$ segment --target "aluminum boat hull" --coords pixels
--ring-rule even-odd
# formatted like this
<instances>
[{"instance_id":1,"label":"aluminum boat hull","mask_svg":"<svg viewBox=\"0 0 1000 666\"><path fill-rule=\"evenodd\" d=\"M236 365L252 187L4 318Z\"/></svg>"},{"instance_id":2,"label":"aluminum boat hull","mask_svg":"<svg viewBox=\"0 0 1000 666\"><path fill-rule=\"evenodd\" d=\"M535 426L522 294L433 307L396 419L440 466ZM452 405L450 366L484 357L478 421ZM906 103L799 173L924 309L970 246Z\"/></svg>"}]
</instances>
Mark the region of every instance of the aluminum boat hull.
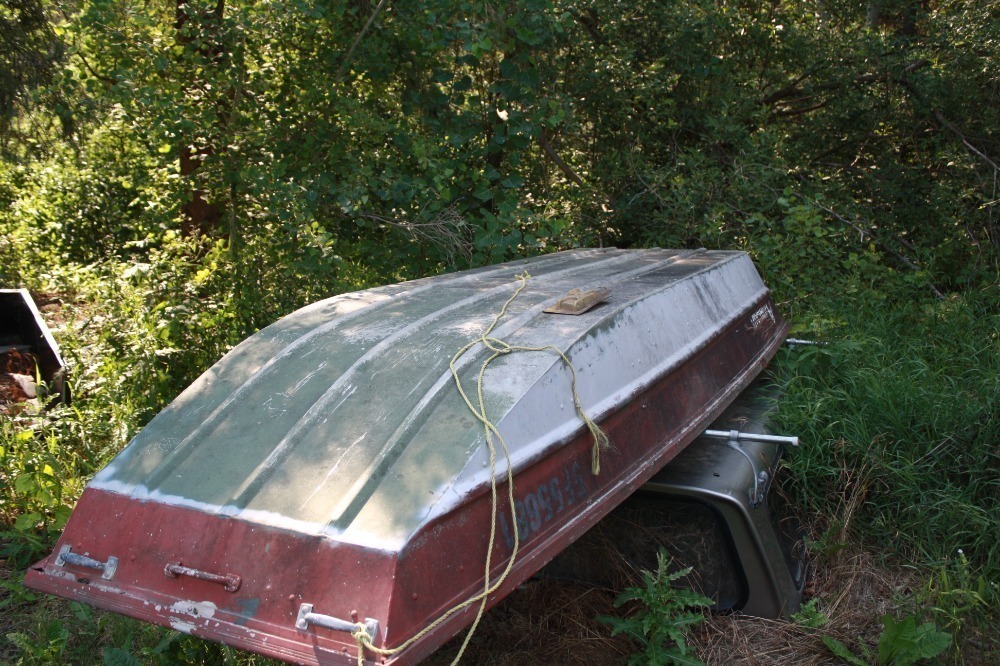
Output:
<instances>
[{"instance_id":1,"label":"aluminum boat hull","mask_svg":"<svg viewBox=\"0 0 1000 666\"><path fill-rule=\"evenodd\" d=\"M336 297L285 318L235 348L147 426L87 487L53 553L26 572L26 586L288 661L309 664L356 664L358 646L349 631L301 622L305 611L350 621L372 620L375 646L406 649L386 656L366 651L369 663L415 664L472 622L478 607L475 603L433 625L434 620L483 590L493 487L499 496L491 579L508 565L517 533L519 549L509 575L487 601L493 605L586 531L681 451L760 373L784 339L786 329L747 255L731 252L608 249L575 251ZM487 413L510 447L516 518L511 518L503 456L491 481L482 429L462 403L447 365L457 350L480 335L520 283L513 275L526 270L532 275L492 334L520 347L555 345L575 366L581 408L601 425L612 444L600 453L600 473L591 470L593 439L573 409L569 370L554 352L514 352L493 364L483 377ZM610 287L608 300L578 317L544 313L570 288ZM479 345L457 361L459 375L471 392L487 351Z\"/></svg>"}]
</instances>

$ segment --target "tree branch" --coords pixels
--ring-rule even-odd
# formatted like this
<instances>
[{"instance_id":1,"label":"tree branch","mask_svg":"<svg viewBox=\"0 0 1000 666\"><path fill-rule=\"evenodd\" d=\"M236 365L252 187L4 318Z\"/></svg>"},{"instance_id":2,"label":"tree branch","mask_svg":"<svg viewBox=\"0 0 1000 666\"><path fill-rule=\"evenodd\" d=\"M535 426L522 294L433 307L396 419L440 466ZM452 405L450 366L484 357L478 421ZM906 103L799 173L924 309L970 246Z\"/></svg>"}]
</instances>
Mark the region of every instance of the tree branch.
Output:
<instances>
[{"instance_id":1,"label":"tree branch","mask_svg":"<svg viewBox=\"0 0 1000 666\"><path fill-rule=\"evenodd\" d=\"M463 236L463 230L467 225L466 221L458 212L454 206L439 211L429 220L410 221L402 218L383 215L372 212L360 212L361 217L386 226L401 230L417 242L427 242L436 246L444 252L448 258L449 262L454 263L454 254L459 254L467 261L471 261L474 249L472 244Z\"/></svg>"},{"instance_id":2,"label":"tree branch","mask_svg":"<svg viewBox=\"0 0 1000 666\"><path fill-rule=\"evenodd\" d=\"M81 51L78 50L73 53L78 56L87 71L97 79L109 85L116 85L116 80L110 77L100 74L94 70L86 58Z\"/></svg>"},{"instance_id":3,"label":"tree branch","mask_svg":"<svg viewBox=\"0 0 1000 666\"><path fill-rule=\"evenodd\" d=\"M366 23L351 45L338 70L335 79L337 83L342 83L347 67L353 58L353 54L363 38L369 30L375 19L388 0L380 0L379 4L375 7Z\"/></svg>"},{"instance_id":4,"label":"tree branch","mask_svg":"<svg viewBox=\"0 0 1000 666\"><path fill-rule=\"evenodd\" d=\"M559 156L549 143L544 128L543 128L538 138L539 144L545 153L559 168L568 178L581 187L588 188L587 184L572 168L568 163Z\"/></svg>"},{"instance_id":5,"label":"tree branch","mask_svg":"<svg viewBox=\"0 0 1000 666\"><path fill-rule=\"evenodd\" d=\"M600 32L599 27L598 15L596 9L589 8L582 11L576 10L570 10L573 17L590 35L596 45L603 45L604 39Z\"/></svg>"},{"instance_id":6,"label":"tree branch","mask_svg":"<svg viewBox=\"0 0 1000 666\"><path fill-rule=\"evenodd\" d=\"M793 192L794 196L822 210L857 231L860 235L878 243L898 260L912 270L919 272L923 269L907 257L891 248L883 241L875 236L873 232L842 216L830 208L797 192ZM937 299L943 300L947 297L938 289L934 283L928 280L928 286ZM893 237L898 243L907 244L900 239Z\"/></svg>"},{"instance_id":7,"label":"tree branch","mask_svg":"<svg viewBox=\"0 0 1000 666\"><path fill-rule=\"evenodd\" d=\"M769 114L772 118L785 117L792 117L806 114L819 109L826 107L828 102L826 99L821 102L804 107L792 109L782 109L773 111Z\"/></svg>"},{"instance_id":8,"label":"tree branch","mask_svg":"<svg viewBox=\"0 0 1000 666\"><path fill-rule=\"evenodd\" d=\"M948 120L939 109L933 106L913 85L904 75L895 81L903 86L913 97L930 111L933 116L942 127L956 136L967 150L979 157L996 172L1000 173L1000 166L992 159L973 145L957 125Z\"/></svg>"},{"instance_id":9,"label":"tree branch","mask_svg":"<svg viewBox=\"0 0 1000 666\"><path fill-rule=\"evenodd\" d=\"M799 76L786 86L758 100L758 104L769 105L795 95L801 94L802 90L798 85L812 73L807 71Z\"/></svg>"},{"instance_id":10,"label":"tree branch","mask_svg":"<svg viewBox=\"0 0 1000 666\"><path fill-rule=\"evenodd\" d=\"M810 76L812 72L807 71L784 87L757 100L759 104L767 106L781 103L786 106L795 102L815 98L819 92L826 92L835 91L842 86L842 82L821 83L806 89L800 86L801 82ZM808 107L779 109L771 112L771 118L798 116L825 107L829 100L824 100ZM853 82L857 84L867 84L879 82L897 81L888 75L875 73L865 73L854 78ZM931 64L929 59L924 58L905 64L901 77L903 81L907 75L917 71Z\"/></svg>"}]
</instances>

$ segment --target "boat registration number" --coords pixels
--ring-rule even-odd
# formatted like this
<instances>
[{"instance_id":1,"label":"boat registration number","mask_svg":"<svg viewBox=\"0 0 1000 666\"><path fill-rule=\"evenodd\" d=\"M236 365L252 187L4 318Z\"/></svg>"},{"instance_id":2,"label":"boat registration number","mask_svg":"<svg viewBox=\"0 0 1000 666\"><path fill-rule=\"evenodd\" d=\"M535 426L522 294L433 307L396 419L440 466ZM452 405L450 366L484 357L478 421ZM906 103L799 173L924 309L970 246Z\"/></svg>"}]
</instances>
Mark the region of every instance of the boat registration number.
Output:
<instances>
[{"instance_id":1,"label":"boat registration number","mask_svg":"<svg viewBox=\"0 0 1000 666\"><path fill-rule=\"evenodd\" d=\"M587 490L583 465L578 460L570 466L556 473L519 498L515 498L514 506L516 518L517 535L520 542L526 541L541 530L546 525L586 497ZM507 547L513 550L514 536L510 524L509 512L503 510L498 517L502 535Z\"/></svg>"}]
</instances>

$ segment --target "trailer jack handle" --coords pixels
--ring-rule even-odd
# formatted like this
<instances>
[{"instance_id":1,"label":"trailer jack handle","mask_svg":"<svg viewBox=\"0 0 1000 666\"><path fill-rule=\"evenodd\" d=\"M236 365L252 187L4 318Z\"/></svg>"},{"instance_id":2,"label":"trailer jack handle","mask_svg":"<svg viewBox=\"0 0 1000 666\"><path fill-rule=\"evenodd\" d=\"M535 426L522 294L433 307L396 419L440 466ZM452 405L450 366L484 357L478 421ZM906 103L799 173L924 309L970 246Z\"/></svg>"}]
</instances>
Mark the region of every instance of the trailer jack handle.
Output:
<instances>
[{"instance_id":1,"label":"trailer jack handle","mask_svg":"<svg viewBox=\"0 0 1000 666\"><path fill-rule=\"evenodd\" d=\"M783 444L795 447L799 446L799 438L796 436L782 436L743 432L736 430L725 431L713 430L705 430L701 436L719 439L725 439L733 441L751 441Z\"/></svg>"},{"instance_id":2,"label":"trailer jack handle","mask_svg":"<svg viewBox=\"0 0 1000 666\"><path fill-rule=\"evenodd\" d=\"M785 444L797 447L800 439L796 436L778 436L755 433L746 433L735 430L726 431L706 430L702 436L718 439L725 439L727 446L737 451L747 460L754 472L754 486L751 497L751 506L755 508L763 502L766 485L770 477L766 470L759 470L753 460L740 444L741 441L752 441Z\"/></svg>"}]
</instances>

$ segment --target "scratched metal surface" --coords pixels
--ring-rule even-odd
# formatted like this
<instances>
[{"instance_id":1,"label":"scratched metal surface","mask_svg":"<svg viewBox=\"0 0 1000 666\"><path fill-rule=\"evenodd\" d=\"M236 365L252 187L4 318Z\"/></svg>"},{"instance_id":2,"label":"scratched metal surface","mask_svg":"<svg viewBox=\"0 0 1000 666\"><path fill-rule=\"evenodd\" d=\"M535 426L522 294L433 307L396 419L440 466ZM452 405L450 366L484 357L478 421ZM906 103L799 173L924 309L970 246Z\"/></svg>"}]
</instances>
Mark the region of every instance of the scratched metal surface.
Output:
<instances>
[{"instance_id":1,"label":"scratched metal surface","mask_svg":"<svg viewBox=\"0 0 1000 666\"><path fill-rule=\"evenodd\" d=\"M397 548L424 523L456 506L469 491L489 482L483 431L462 402L448 369L453 355L482 332L518 286L514 275L526 270L533 276L492 335L518 346L554 346L567 353L577 371L579 394L586 412L599 419L680 364L767 291L747 255L737 252L603 249L574 251L338 296L296 311L238 345L158 415L90 485L107 491L261 523L388 549ZM582 425L573 408L569 372L556 354L546 351L512 353L491 365L484 382L488 416L500 427L518 469L580 431ZM541 313L572 288L611 287L609 301L578 317ZM459 360L460 377L473 395L479 367L488 354L480 345Z\"/></svg>"}]
</instances>

